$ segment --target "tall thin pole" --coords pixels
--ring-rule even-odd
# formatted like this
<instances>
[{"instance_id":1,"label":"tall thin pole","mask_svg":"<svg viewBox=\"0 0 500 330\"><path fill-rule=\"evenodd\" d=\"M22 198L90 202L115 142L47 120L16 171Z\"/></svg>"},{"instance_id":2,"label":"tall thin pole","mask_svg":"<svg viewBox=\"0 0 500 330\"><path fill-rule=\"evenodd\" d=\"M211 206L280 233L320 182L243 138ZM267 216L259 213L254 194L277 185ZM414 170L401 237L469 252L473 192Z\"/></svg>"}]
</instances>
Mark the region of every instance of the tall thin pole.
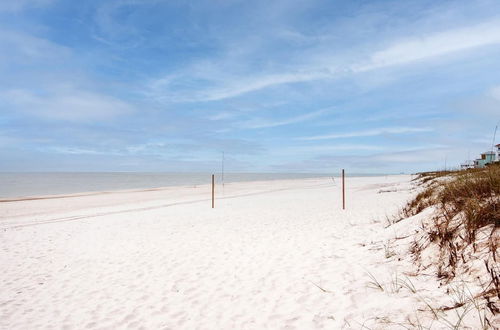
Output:
<instances>
[{"instance_id":1,"label":"tall thin pole","mask_svg":"<svg viewBox=\"0 0 500 330\"><path fill-rule=\"evenodd\" d=\"M215 183L214 174L212 174L212 208L214 208L214 199L215 187Z\"/></svg>"},{"instance_id":2,"label":"tall thin pole","mask_svg":"<svg viewBox=\"0 0 500 330\"><path fill-rule=\"evenodd\" d=\"M494 131L492 144L491 151L495 151L494 150L496 135L498 127L498 122L496 126L495 125L495 129ZM500 121L499 122L500 124Z\"/></svg>"},{"instance_id":3,"label":"tall thin pole","mask_svg":"<svg viewBox=\"0 0 500 330\"><path fill-rule=\"evenodd\" d=\"M342 198L343 206L343 210L345 210L345 171L346 170L342 169Z\"/></svg>"}]
</instances>

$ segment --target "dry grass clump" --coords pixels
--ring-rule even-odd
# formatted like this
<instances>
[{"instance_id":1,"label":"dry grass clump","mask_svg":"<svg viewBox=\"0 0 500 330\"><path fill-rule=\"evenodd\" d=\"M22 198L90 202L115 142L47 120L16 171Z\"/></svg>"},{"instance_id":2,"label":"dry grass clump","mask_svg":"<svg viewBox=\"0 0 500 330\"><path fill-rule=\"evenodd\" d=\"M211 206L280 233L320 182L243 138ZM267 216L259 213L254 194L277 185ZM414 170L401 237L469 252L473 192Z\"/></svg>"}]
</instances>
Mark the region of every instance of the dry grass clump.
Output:
<instances>
[{"instance_id":1,"label":"dry grass clump","mask_svg":"<svg viewBox=\"0 0 500 330\"><path fill-rule=\"evenodd\" d=\"M406 217L412 216L418 214L428 207L429 207L435 204L435 195L436 189L435 185L430 185L421 192L403 208L403 215Z\"/></svg>"},{"instance_id":2,"label":"dry grass clump","mask_svg":"<svg viewBox=\"0 0 500 330\"><path fill-rule=\"evenodd\" d=\"M415 215L421 212L428 207L434 205L439 207L442 215L447 219L451 219L460 214L464 216L464 220L468 230L472 232L491 223L497 227L500 227L500 166L496 165L481 169L477 169L462 171L425 172L420 174L416 179L420 185L424 186L424 190L422 191L403 208L400 214L406 217Z\"/></svg>"},{"instance_id":3,"label":"dry grass clump","mask_svg":"<svg viewBox=\"0 0 500 330\"><path fill-rule=\"evenodd\" d=\"M432 205L435 209L434 217L423 226L429 243L436 244L439 248L440 254L437 260L437 276L446 281L453 279L457 273L457 268L460 268L460 273L470 268L478 260L483 263L490 278L489 283L482 283L484 298L488 300L488 307L494 314L498 312L497 304L490 301L500 302L500 288L498 260L497 251L500 239L500 165L494 165L481 169L476 169L464 171L454 171L421 173L416 179L423 189L420 193L403 208L399 215L400 218L414 216ZM417 244L411 249L418 260L423 247Z\"/></svg>"},{"instance_id":4,"label":"dry grass clump","mask_svg":"<svg viewBox=\"0 0 500 330\"><path fill-rule=\"evenodd\" d=\"M480 171L465 171L461 173L455 174L453 179L446 183L442 184L442 188L436 196L442 218L446 224L450 224L455 217L460 216L461 220L459 224L464 226L467 235L466 238L469 244L474 241L477 230L491 224L496 228L500 227L500 166L490 166L485 169ZM448 231L454 228L447 228Z\"/></svg>"}]
</instances>

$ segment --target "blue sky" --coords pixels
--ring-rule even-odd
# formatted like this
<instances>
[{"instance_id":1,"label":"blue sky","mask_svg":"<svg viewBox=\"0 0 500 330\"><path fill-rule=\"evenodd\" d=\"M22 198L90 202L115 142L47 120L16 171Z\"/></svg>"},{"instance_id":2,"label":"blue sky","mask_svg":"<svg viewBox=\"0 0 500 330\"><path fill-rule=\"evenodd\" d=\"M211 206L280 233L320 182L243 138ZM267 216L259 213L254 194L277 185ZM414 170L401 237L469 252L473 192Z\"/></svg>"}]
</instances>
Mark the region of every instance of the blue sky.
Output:
<instances>
[{"instance_id":1,"label":"blue sky","mask_svg":"<svg viewBox=\"0 0 500 330\"><path fill-rule=\"evenodd\" d=\"M491 147L494 128L500 117L500 2L496 0L462 1L324 1L307 0L245 1L227 0L195 1L156 0L18 0L0 2L0 171L214 171L220 168L221 152L225 152L227 172L336 172L343 167L352 172L393 173L440 169L447 163L450 167Z\"/></svg>"}]
</instances>

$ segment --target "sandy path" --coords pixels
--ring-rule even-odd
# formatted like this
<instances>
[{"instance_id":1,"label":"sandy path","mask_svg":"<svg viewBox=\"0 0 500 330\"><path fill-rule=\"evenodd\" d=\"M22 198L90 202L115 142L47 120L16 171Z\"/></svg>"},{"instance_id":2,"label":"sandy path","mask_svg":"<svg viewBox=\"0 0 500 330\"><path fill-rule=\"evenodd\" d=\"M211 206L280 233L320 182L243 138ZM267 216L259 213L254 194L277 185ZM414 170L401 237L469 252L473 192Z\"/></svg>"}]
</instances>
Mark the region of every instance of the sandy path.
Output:
<instances>
[{"instance_id":1,"label":"sandy path","mask_svg":"<svg viewBox=\"0 0 500 330\"><path fill-rule=\"evenodd\" d=\"M407 176L373 178L354 178L349 180L347 212L340 210L339 188L326 179L230 184L224 190L225 199L218 199L216 210L211 210L203 186L198 193L186 187L147 197L146 192L129 194L127 198L112 196L106 203L102 196L65 198L65 206L59 210L53 199L0 204L0 265L0 329L118 329L259 329L360 328L363 322L378 315L380 310L411 311L411 301L377 300L377 292L366 286L367 270L379 273L394 271L397 265L387 261L379 243L383 225L376 220L392 212L409 197ZM394 189L398 192L377 193L382 187ZM80 216L76 221L49 221Z\"/></svg>"}]
</instances>

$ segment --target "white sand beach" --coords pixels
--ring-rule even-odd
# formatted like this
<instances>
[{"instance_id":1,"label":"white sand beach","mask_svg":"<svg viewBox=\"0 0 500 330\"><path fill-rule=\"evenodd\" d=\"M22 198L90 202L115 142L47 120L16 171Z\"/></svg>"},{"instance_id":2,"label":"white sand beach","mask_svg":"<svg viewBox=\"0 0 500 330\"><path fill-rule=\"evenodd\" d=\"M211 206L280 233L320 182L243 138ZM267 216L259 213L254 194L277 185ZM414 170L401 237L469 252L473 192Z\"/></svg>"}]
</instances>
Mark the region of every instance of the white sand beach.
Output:
<instances>
[{"instance_id":1,"label":"white sand beach","mask_svg":"<svg viewBox=\"0 0 500 330\"><path fill-rule=\"evenodd\" d=\"M413 277L412 281L419 294L404 290L383 291L373 287L371 276L388 286L395 276L411 276L411 260L386 247L387 239L396 237L408 229L397 227L385 228L385 216L394 213L412 194L409 176L347 178L347 209L342 211L340 183L330 178L234 183L216 187L216 209L210 209L210 186L186 187L72 195L66 197L0 202L0 329L329 329L381 329L402 328L401 323L413 318L418 308L425 307L424 299L440 302L446 297L433 276ZM434 328L442 328L437 321Z\"/></svg>"}]
</instances>

